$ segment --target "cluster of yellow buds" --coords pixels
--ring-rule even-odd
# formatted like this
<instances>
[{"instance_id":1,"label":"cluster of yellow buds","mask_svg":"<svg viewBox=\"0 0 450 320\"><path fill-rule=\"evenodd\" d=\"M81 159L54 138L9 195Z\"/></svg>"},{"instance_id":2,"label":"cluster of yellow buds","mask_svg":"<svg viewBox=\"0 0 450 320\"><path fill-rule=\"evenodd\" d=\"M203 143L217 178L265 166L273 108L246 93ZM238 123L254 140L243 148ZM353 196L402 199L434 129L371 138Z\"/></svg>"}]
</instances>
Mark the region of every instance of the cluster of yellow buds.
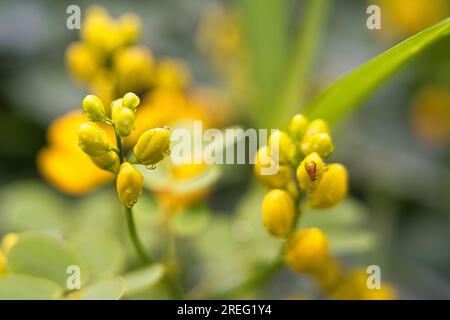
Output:
<instances>
[{"instance_id":1,"label":"cluster of yellow buds","mask_svg":"<svg viewBox=\"0 0 450 320\"><path fill-rule=\"evenodd\" d=\"M326 164L325 161L333 151L334 146L327 123L321 119L317 119L310 121L302 114L297 114L292 118L286 131L276 131L269 136L268 145L259 149L256 156L254 170L256 175L262 183L272 189L265 196L262 203L262 219L264 228L275 237L288 239L285 246L285 261L294 270L298 272L312 274L321 268L329 259L328 240L324 233L318 228L303 229L295 231L296 223L299 213L299 205L303 196L307 197L306 203L311 207L321 209L329 208L340 202L346 196L348 180L346 168L340 163ZM265 175L263 170L273 166L278 164L278 170L270 175Z\"/></svg>"},{"instance_id":2,"label":"cluster of yellow buds","mask_svg":"<svg viewBox=\"0 0 450 320\"><path fill-rule=\"evenodd\" d=\"M140 19L135 14L126 13L116 19L111 16L102 6L92 6L87 9L86 17L84 18L79 41L70 44L66 51L66 64L72 75L81 83L88 86L89 91L100 97L106 104L106 114L110 114L109 106L111 101L129 91L137 92L141 96L157 88L170 89L182 89L190 83L190 73L184 63L170 58L165 58L159 61L155 58L151 49L137 43L141 29Z\"/></svg>"},{"instance_id":3,"label":"cluster of yellow buds","mask_svg":"<svg viewBox=\"0 0 450 320\"><path fill-rule=\"evenodd\" d=\"M81 41L72 43L66 50L66 63L73 76L82 83L88 85L90 90L107 102L107 108L114 97L119 96L128 91L143 91L149 87L154 65L153 55L149 49L141 47L135 45L140 33L141 25L139 18L135 14L127 13L116 19L110 16L104 8L99 6L92 6L87 11L81 30ZM106 113L109 114L109 108Z\"/></svg>"},{"instance_id":4,"label":"cluster of yellow buds","mask_svg":"<svg viewBox=\"0 0 450 320\"><path fill-rule=\"evenodd\" d=\"M128 162L124 154L122 143L122 138L129 136L134 129L136 115L134 115L140 103L139 96L129 91L122 98L115 100L111 103L111 117L107 116L103 103L97 96L87 95L83 100L82 105L83 113L91 121L81 124L78 130L79 147L89 156L95 165L101 169L117 174L116 187L119 198L124 205L130 208L136 203L143 187L143 176L133 165L143 165L151 169L166 156L169 154L170 140L168 127L150 129L141 134L133 149L134 153L134 159ZM111 142L106 131L102 126L109 125L113 127L116 138L116 146Z\"/></svg>"}]
</instances>

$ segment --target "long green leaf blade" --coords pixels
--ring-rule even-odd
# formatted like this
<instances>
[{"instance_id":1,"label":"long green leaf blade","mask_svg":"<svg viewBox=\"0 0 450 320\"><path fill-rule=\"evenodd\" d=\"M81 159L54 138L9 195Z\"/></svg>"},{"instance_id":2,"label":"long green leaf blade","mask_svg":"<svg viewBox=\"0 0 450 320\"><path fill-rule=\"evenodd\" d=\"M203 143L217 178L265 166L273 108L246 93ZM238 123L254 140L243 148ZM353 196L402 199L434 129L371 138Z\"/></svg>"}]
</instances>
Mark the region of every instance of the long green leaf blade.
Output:
<instances>
[{"instance_id":1,"label":"long green leaf blade","mask_svg":"<svg viewBox=\"0 0 450 320\"><path fill-rule=\"evenodd\" d=\"M305 113L313 118L323 118L333 124L352 111L365 99L382 84L391 77L413 58L422 52L435 41L450 35L450 17L411 37L374 58L365 64L357 68L344 76L312 101L305 109Z\"/></svg>"}]
</instances>

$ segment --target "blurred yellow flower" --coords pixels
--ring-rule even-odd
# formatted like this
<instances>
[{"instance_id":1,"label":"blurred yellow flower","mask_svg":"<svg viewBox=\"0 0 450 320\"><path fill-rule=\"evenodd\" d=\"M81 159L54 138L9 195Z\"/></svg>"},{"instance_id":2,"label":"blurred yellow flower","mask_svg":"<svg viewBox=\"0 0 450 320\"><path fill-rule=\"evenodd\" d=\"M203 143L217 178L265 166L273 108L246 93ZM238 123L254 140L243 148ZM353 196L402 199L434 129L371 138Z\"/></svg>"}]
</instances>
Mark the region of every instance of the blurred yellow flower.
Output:
<instances>
[{"instance_id":1,"label":"blurred yellow flower","mask_svg":"<svg viewBox=\"0 0 450 320\"><path fill-rule=\"evenodd\" d=\"M181 194L177 193L170 187L162 187L154 190L162 206L169 212L178 212L183 209L202 200L206 196L207 196L211 188L202 188L195 191ZM179 182L184 182L190 179L192 179L201 174L207 169L207 165L203 163L195 164L197 163L180 164L166 163L167 168L169 175L169 180Z\"/></svg>"},{"instance_id":2,"label":"blurred yellow flower","mask_svg":"<svg viewBox=\"0 0 450 320\"><path fill-rule=\"evenodd\" d=\"M428 86L420 90L416 96L413 102L411 119L413 128L418 135L422 139L427 143L432 144L445 144L450 142L450 93L448 88L437 86Z\"/></svg>"},{"instance_id":3,"label":"blurred yellow flower","mask_svg":"<svg viewBox=\"0 0 450 320\"><path fill-rule=\"evenodd\" d=\"M448 16L449 12L449 1L447 0L379 0L383 22L382 34L389 37L410 36L442 20Z\"/></svg>"},{"instance_id":4,"label":"blurred yellow flower","mask_svg":"<svg viewBox=\"0 0 450 320\"><path fill-rule=\"evenodd\" d=\"M6 259L4 254L1 249L0 252L0 277L5 274L6 274Z\"/></svg>"},{"instance_id":5,"label":"blurred yellow flower","mask_svg":"<svg viewBox=\"0 0 450 320\"><path fill-rule=\"evenodd\" d=\"M103 7L93 6L88 9L81 30L81 41L73 43L66 49L66 63L69 70L74 77L81 82L88 85L91 91L102 99L108 109L111 101L127 91L140 90L149 86L152 68L152 57L147 48L135 48L128 50L126 48L136 43L140 32L140 20L135 14L127 13L114 20ZM117 70L112 70L111 61L115 63Z\"/></svg>"},{"instance_id":6,"label":"blurred yellow flower","mask_svg":"<svg viewBox=\"0 0 450 320\"><path fill-rule=\"evenodd\" d=\"M297 230L288 241L286 246L285 257L286 263L295 271L301 273L313 274L317 270L318 270L329 257L328 240L325 234L319 228L307 228L305 229Z\"/></svg>"},{"instance_id":7,"label":"blurred yellow flower","mask_svg":"<svg viewBox=\"0 0 450 320\"><path fill-rule=\"evenodd\" d=\"M343 271L341 266L337 259L332 257L328 257L328 259L323 262L321 266L320 266L314 271L313 275L320 288L321 288L326 292L333 292L336 287L341 279L343 275Z\"/></svg>"},{"instance_id":8,"label":"blurred yellow flower","mask_svg":"<svg viewBox=\"0 0 450 320\"><path fill-rule=\"evenodd\" d=\"M200 21L197 33L197 44L201 52L207 56L218 73L227 80L231 87L232 91L239 92L246 88L250 64L244 43L243 34L239 17L237 13L228 8L220 6L213 6L207 12Z\"/></svg>"},{"instance_id":9,"label":"blurred yellow flower","mask_svg":"<svg viewBox=\"0 0 450 320\"><path fill-rule=\"evenodd\" d=\"M70 44L66 51L66 63L67 67L71 73L75 78L81 82L87 82L91 81L101 67L101 62L99 57L95 51L91 48L85 44L81 42L75 42Z\"/></svg>"},{"instance_id":10,"label":"blurred yellow flower","mask_svg":"<svg viewBox=\"0 0 450 320\"><path fill-rule=\"evenodd\" d=\"M105 109L107 115L110 115L111 110L110 109L110 103L114 100L116 96L117 86L117 80L114 74L108 70L102 69L97 72L90 83L90 88L93 94L99 97L103 101Z\"/></svg>"},{"instance_id":11,"label":"blurred yellow flower","mask_svg":"<svg viewBox=\"0 0 450 320\"><path fill-rule=\"evenodd\" d=\"M81 30L81 39L87 44L105 55L108 55L118 48L125 45L134 43L138 38L140 26L140 21L135 15L129 14L123 16L117 20L113 19L103 7L97 6L93 6L88 9Z\"/></svg>"},{"instance_id":12,"label":"blurred yellow flower","mask_svg":"<svg viewBox=\"0 0 450 320\"><path fill-rule=\"evenodd\" d=\"M72 111L54 121L48 129L47 134L48 145L39 151L37 158L37 166L43 176L51 183L63 192L76 195L85 193L90 191L102 184L113 179L113 175L97 168L88 156L82 152L78 145L77 130L81 124L87 121L80 111ZM112 136L112 131L108 133ZM109 142L114 145L114 141Z\"/></svg>"},{"instance_id":13,"label":"blurred yellow flower","mask_svg":"<svg viewBox=\"0 0 450 320\"><path fill-rule=\"evenodd\" d=\"M380 289L369 289L367 285L368 274L362 269L358 268L346 276L338 286L332 294L333 299L346 300L391 300L396 299L396 294L393 288L389 284L382 282Z\"/></svg>"},{"instance_id":14,"label":"blurred yellow flower","mask_svg":"<svg viewBox=\"0 0 450 320\"><path fill-rule=\"evenodd\" d=\"M1 242L1 248L5 254L11 249L18 240L19 238L18 234L13 232L12 232L5 234Z\"/></svg>"},{"instance_id":15,"label":"blurred yellow flower","mask_svg":"<svg viewBox=\"0 0 450 320\"><path fill-rule=\"evenodd\" d=\"M217 66L229 60L236 59L240 56L243 42L242 38L242 34L238 17L236 14L222 7L218 6L216 7L212 7L203 17L199 25L197 42L201 50L210 57Z\"/></svg>"},{"instance_id":16,"label":"blurred yellow flower","mask_svg":"<svg viewBox=\"0 0 450 320\"><path fill-rule=\"evenodd\" d=\"M162 127L166 125L171 125L182 120L199 120L203 121L203 127L209 127L209 117L204 107L189 98L179 90L175 90L155 89L144 98L142 104L137 110L135 126L135 130L124 140L124 145L128 148L135 144L140 135L146 130L157 127Z\"/></svg>"},{"instance_id":17,"label":"blurred yellow flower","mask_svg":"<svg viewBox=\"0 0 450 320\"><path fill-rule=\"evenodd\" d=\"M138 92L142 92L148 89L152 84L154 68L154 59L151 50L145 47L139 47L130 47L122 49L115 54L113 64L113 70L117 78L117 83L119 92L119 96L129 91Z\"/></svg>"},{"instance_id":18,"label":"blurred yellow flower","mask_svg":"<svg viewBox=\"0 0 450 320\"><path fill-rule=\"evenodd\" d=\"M191 80L190 75L189 69L183 62L168 58L163 58L157 64L154 82L158 88L169 89L182 90L188 86Z\"/></svg>"}]
</instances>

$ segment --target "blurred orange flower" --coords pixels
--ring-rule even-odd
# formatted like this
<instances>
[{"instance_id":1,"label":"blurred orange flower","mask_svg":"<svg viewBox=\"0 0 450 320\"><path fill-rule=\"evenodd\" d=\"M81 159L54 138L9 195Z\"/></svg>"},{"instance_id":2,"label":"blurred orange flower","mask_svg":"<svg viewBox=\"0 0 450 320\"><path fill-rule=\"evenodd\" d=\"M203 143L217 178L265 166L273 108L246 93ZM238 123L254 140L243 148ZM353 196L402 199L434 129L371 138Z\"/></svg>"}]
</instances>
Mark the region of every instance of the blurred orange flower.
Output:
<instances>
[{"instance_id":1,"label":"blurred orange flower","mask_svg":"<svg viewBox=\"0 0 450 320\"><path fill-rule=\"evenodd\" d=\"M84 154L78 146L77 130L80 125L87 120L79 110L70 112L54 121L48 129L47 134L48 145L39 151L37 158L37 166L43 176L60 190L68 194L77 195L89 192L100 185L113 179L113 175L97 168L86 154ZM112 131L108 132L112 135ZM112 145L115 142L111 141Z\"/></svg>"},{"instance_id":2,"label":"blurred orange flower","mask_svg":"<svg viewBox=\"0 0 450 320\"><path fill-rule=\"evenodd\" d=\"M429 86L420 90L413 103L412 112L412 124L415 131L424 142L436 145L450 143L450 94L447 88L438 86Z\"/></svg>"}]
</instances>

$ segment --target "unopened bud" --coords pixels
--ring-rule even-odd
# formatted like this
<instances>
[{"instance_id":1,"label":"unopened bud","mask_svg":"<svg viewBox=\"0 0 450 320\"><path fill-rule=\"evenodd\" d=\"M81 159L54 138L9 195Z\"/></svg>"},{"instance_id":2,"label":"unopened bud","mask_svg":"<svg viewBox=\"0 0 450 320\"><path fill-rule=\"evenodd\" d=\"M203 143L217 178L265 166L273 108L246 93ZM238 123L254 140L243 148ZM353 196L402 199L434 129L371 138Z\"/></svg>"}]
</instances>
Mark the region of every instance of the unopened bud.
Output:
<instances>
[{"instance_id":1,"label":"unopened bud","mask_svg":"<svg viewBox=\"0 0 450 320\"><path fill-rule=\"evenodd\" d=\"M326 159L333 151L334 148L332 140L328 133L315 133L317 134L310 135L304 138L301 144L302 151L305 156L315 151L322 159Z\"/></svg>"},{"instance_id":2,"label":"unopened bud","mask_svg":"<svg viewBox=\"0 0 450 320\"><path fill-rule=\"evenodd\" d=\"M91 159L98 168L112 172L112 173L117 174L119 170L120 165L120 161L118 156L116 152L112 151L110 151L103 155L99 156L91 156Z\"/></svg>"},{"instance_id":3,"label":"unopened bud","mask_svg":"<svg viewBox=\"0 0 450 320\"><path fill-rule=\"evenodd\" d=\"M134 206L138 199L142 191L143 187L143 176L134 166L127 162L124 162L120 167L119 173L116 182L116 189L121 203L130 208Z\"/></svg>"},{"instance_id":4,"label":"unopened bud","mask_svg":"<svg viewBox=\"0 0 450 320\"><path fill-rule=\"evenodd\" d=\"M311 135L318 133L330 133L330 130L328 125L326 121L322 119L316 119L312 121L311 121L307 127L305 132L304 137L305 138Z\"/></svg>"},{"instance_id":5,"label":"unopened bud","mask_svg":"<svg viewBox=\"0 0 450 320\"><path fill-rule=\"evenodd\" d=\"M346 168L341 164L336 163L328 165L328 169L324 174L319 184L315 190L311 195L310 193L309 202L311 207L315 208L324 209L329 208L334 206L340 202L344 199L347 193L348 185L348 174Z\"/></svg>"},{"instance_id":6,"label":"unopened bud","mask_svg":"<svg viewBox=\"0 0 450 320\"><path fill-rule=\"evenodd\" d=\"M294 165L298 162L299 154L296 145L290 136L286 132L282 131L276 131L270 135L268 145L269 143L271 155L276 157L276 153L278 153L278 159L280 164L289 164Z\"/></svg>"},{"instance_id":7,"label":"unopened bud","mask_svg":"<svg viewBox=\"0 0 450 320\"><path fill-rule=\"evenodd\" d=\"M135 94L131 92L129 92L124 95L122 100L123 102L123 106L126 108L128 108L134 111L136 110L140 103L140 101L139 97Z\"/></svg>"},{"instance_id":8,"label":"unopened bud","mask_svg":"<svg viewBox=\"0 0 450 320\"><path fill-rule=\"evenodd\" d=\"M124 137L128 136L134 129L135 121L135 112L130 109L126 108L121 108L117 113L117 110L114 114L113 120L115 121L115 127L116 131L119 136Z\"/></svg>"},{"instance_id":9,"label":"unopened bud","mask_svg":"<svg viewBox=\"0 0 450 320\"><path fill-rule=\"evenodd\" d=\"M296 170L296 174L299 185L301 189L307 193L311 193L316 189L320 182L324 174L326 167L322 159L317 153L313 152L304 158Z\"/></svg>"},{"instance_id":10,"label":"unopened bud","mask_svg":"<svg viewBox=\"0 0 450 320\"><path fill-rule=\"evenodd\" d=\"M88 95L83 99L82 104L83 113L89 118L89 120L96 122L101 122L105 120L107 118L104 106L102 102L97 96L93 95Z\"/></svg>"},{"instance_id":11,"label":"unopened bud","mask_svg":"<svg viewBox=\"0 0 450 320\"><path fill-rule=\"evenodd\" d=\"M264 228L271 234L276 237L282 238L286 237L291 229L295 214L295 207L294 202L290 195L287 191L279 189L273 189L266 194L263 200L262 207L262 217Z\"/></svg>"},{"instance_id":12,"label":"unopened bud","mask_svg":"<svg viewBox=\"0 0 450 320\"><path fill-rule=\"evenodd\" d=\"M109 140L106 132L93 122L88 122L84 123L79 127L78 132L79 145L82 150L87 154L91 156L100 156L106 153L110 150Z\"/></svg>"},{"instance_id":13,"label":"unopened bud","mask_svg":"<svg viewBox=\"0 0 450 320\"><path fill-rule=\"evenodd\" d=\"M154 165L162 160L165 156L169 154L170 142L169 130L166 128L156 128L145 131L139 138L134 148L134 152L137 160L142 164L147 166Z\"/></svg>"},{"instance_id":14,"label":"unopened bud","mask_svg":"<svg viewBox=\"0 0 450 320\"><path fill-rule=\"evenodd\" d=\"M313 274L316 270L322 266L329 256L328 240L325 234L319 228L308 228L306 229L298 230L289 240L286 246L285 257L286 263L295 271L301 273Z\"/></svg>"},{"instance_id":15,"label":"unopened bud","mask_svg":"<svg viewBox=\"0 0 450 320\"><path fill-rule=\"evenodd\" d=\"M287 165L277 165L271 157L270 154L270 149L266 146L262 146L257 152L255 159L254 168L254 172L257 177L261 182L269 187L274 188L284 188L290 181L292 176L290 167ZM264 170L268 171L272 168L274 170L273 174L267 174Z\"/></svg>"},{"instance_id":16,"label":"unopened bud","mask_svg":"<svg viewBox=\"0 0 450 320\"><path fill-rule=\"evenodd\" d=\"M300 114L295 114L297 115L293 116L289 124L289 131L291 135L295 141L300 141L303 137L309 122L307 118L304 115Z\"/></svg>"}]
</instances>

